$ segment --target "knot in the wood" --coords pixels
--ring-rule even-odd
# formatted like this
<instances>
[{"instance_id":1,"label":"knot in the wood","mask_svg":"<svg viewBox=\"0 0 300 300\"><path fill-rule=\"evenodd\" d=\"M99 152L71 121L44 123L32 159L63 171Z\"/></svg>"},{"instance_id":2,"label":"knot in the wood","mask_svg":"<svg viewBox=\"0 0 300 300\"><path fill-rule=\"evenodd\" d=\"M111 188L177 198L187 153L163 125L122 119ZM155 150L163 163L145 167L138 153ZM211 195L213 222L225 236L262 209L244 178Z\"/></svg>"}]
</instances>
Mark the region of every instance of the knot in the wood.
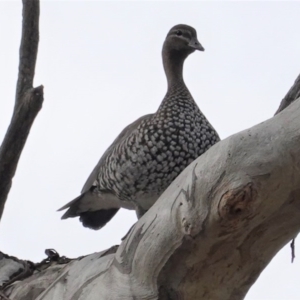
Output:
<instances>
[{"instance_id":1,"label":"knot in the wood","mask_svg":"<svg viewBox=\"0 0 300 300\"><path fill-rule=\"evenodd\" d=\"M43 85L40 86L35 88L31 88L29 89L25 92L23 98L24 96L23 103L27 106L25 107L29 107L34 110L38 110L37 111L41 109L43 103L44 97L43 89L44 89Z\"/></svg>"},{"instance_id":2,"label":"knot in the wood","mask_svg":"<svg viewBox=\"0 0 300 300\"><path fill-rule=\"evenodd\" d=\"M256 193L252 183L247 184L234 189L229 190L223 194L220 200L218 207L218 211L221 219L229 221L236 221L244 219L250 216L252 212L253 208L253 203L255 199Z\"/></svg>"},{"instance_id":3,"label":"knot in the wood","mask_svg":"<svg viewBox=\"0 0 300 300\"><path fill-rule=\"evenodd\" d=\"M188 235L192 235L193 233L193 227L191 223L184 217L182 220L182 225L184 233Z\"/></svg>"}]
</instances>

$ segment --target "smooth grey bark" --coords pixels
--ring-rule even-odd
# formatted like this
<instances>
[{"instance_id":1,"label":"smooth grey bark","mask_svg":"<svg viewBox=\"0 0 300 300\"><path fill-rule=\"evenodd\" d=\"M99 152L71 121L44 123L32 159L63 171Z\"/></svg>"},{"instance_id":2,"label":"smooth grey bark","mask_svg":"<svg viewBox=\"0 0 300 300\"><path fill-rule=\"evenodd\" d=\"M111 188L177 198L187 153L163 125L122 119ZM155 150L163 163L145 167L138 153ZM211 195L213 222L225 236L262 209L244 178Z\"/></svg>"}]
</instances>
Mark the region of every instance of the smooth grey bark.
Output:
<instances>
[{"instance_id":1,"label":"smooth grey bark","mask_svg":"<svg viewBox=\"0 0 300 300\"><path fill-rule=\"evenodd\" d=\"M298 234L300 227L300 100L297 100L276 116L260 124L231 136L215 145L186 168L154 205L136 224L131 232L120 246L63 264L53 261L44 269L23 280L7 286L3 291L9 299L27 300L31 299L46 300L55 299L74 300L161 299L183 299L238 300L243 299L262 271L281 248ZM300 90L300 82L296 81L294 88Z\"/></svg>"},{"instance_id":2,"label":"smooth grey bark","mask_svg":"<svg viewBox=\"0 0 300 300\"><path fill-rule=\"evenodd\" d=\"M0 221L2 216L6 200L12 184L12 180L15 174L18 162L33 123L38 113L42 106L43 100L43 85L33 89L33 82L38 48L39 34L39 1L35 0L23 0L23 18L21 43L19 55L19 71L17 83L15 103L12 119L0 148Z\"/></svg>"}]
</instances>

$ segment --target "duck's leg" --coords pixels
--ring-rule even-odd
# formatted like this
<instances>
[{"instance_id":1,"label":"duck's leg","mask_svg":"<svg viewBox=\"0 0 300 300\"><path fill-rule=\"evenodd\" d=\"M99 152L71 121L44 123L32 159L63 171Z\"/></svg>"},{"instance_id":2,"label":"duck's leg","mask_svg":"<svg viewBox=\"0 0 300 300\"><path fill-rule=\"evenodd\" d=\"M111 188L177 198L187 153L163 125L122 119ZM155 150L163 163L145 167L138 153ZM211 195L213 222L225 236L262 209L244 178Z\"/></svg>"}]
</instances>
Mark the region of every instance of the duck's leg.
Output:
<instances>
[{"instance_id":1,"label":"duck's leg","mask_svg":"<svg viewBox=\"0 0 300 300\"><path fill-rule=\"evenodd\" d=\"M138 219L139 219L149 210L146 210L142 208L139 206L137 206L136 209L136 214Z\"/></svg>"}]
</instances>

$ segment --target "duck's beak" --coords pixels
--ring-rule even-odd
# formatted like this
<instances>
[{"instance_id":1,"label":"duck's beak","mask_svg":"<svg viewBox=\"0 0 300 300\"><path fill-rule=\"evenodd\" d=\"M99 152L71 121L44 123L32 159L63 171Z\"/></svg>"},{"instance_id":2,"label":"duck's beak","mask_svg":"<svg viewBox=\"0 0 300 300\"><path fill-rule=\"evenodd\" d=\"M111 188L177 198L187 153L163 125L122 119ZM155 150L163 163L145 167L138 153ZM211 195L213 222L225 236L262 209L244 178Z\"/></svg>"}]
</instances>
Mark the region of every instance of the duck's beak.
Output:
<instances>
[{"instance_id":1,"label":"duck's beak","mask_svg":"<svg viewBox=\"0 0 300 300\"><path fill-rule=\"evenodd\" d=\"M203 46L200 43L197 38L192 38L189 44L188 45L194 49L196 50L203 51L205 50Z\"/></svg>"}]
</instances>

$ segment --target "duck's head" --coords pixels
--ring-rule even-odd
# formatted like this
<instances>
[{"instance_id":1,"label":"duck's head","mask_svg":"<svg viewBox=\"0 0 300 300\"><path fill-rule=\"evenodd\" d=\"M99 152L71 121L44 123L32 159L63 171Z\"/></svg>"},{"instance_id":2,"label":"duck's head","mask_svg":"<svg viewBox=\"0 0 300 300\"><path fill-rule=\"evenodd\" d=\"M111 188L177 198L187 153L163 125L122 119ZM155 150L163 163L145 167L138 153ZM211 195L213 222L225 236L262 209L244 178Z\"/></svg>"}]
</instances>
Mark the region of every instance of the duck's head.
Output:
<instances>
[{"instance_id":1,"label":"duck's head","mask_svg":"<svg viewBox=\"0 0 300 300\"><path fill-rule=\"evenodd\" d=\"M181 56L185 58L190 54L194 52L195 50L204 51L203 47L200 43L197 38L197 34L196 30L192 27L187 25L180 24L171 28L166 37L163 47L163 52L167 53Z\"/></svg>"}]
</instances>

